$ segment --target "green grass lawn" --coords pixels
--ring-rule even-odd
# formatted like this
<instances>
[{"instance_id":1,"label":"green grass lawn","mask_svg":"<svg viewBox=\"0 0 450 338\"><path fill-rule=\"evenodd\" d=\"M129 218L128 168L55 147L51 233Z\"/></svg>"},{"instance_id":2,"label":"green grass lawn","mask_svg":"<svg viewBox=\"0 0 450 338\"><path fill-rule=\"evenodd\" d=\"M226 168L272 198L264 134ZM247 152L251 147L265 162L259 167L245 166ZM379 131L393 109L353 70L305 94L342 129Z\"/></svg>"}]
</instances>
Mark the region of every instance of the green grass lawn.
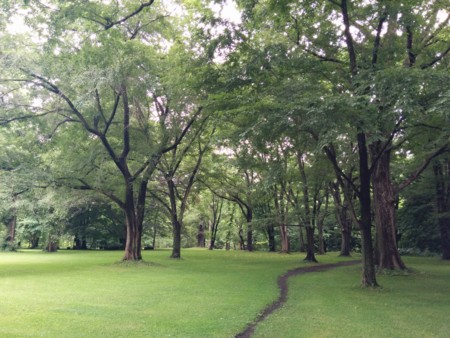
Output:
<instances>
[{"instance_id":1,"label":"green grass lawn","mask_svg":"<svg viewBox=\"0 0 450 338\"><path fill-rule=\"evenodd\" d=\"M405 257L405 262L413 272L406 274L386 275L378 276L378 281L383 286L379 289L362 289L355 278L360 272L360 266L345 267L327 271L295 277L290 280L288 301L285 306L257 327L254 337L399 337L411 338L416 337L450 337L450 262L443 261L438 258L421 258Z\"/></svg>"},{"instance_id":2,"label":"green grass lawn","mask_svg":"<svg viewBox=\"0 0 450 338\"><path fill-rule=\"evenodd\" d=\"M169 260L169 251L144 252L144 260L153 264L117 264L122 252L84 252L66 251L50 254L37 251L24 251L17 253L0 253L0 337L232 337L239 332L268 304L278 296L276 277L285 271L307 264L302 262L303 254L280 255L280 254L214 251L189 249L183 251L183 260ZM447 337L450 330L450 265L434 258L423 259L415 258L406 261L416 272L407 276L390 276L380 277L383 288L377 291L360 289L359 284L359 267L348 267L294 277L290 281L290 302L257 327L256 336L283 337ZM341 259L332 254L318 258L323 263L336 262Z\"/></svg>"}]
</instances>

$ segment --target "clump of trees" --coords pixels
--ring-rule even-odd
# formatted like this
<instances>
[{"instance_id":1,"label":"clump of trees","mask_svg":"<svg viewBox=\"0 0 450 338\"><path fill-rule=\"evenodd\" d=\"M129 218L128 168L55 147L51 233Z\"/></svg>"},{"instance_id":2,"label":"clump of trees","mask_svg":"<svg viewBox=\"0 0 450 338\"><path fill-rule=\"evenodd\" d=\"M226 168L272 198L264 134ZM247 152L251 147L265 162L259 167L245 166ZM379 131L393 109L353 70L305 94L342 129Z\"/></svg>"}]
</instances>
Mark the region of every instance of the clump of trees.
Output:
<instances>
[{"instance_id":1,"label":"clump of trees","mask_svg":"<svg viewBox=\"0 0 450 338\"><path fill-rule=\"evenodd\" d=\"M305 260L313 262L328 249L339 249L343 257L351 254L351 249L361 249L363 260L362 285L377 286L376 269L405 269L398 246L436 251L438 237L443 258L449 259L448 184L448 87L449 13L440 1L308 1L260 2L236 1L241 17L233 21L217 8L226 4L201 1L163 3L130 1L103 2L95 1L2 3L2 14L6 17L1 28L0 109L2 130L1 191L5 243L28 241L31 247L56 248L58 240L70 234L73 249L123 247L125 260L141 260L143 246L154 247L158 237L171 237L172 258L181 258L181 246L252 250L305 251ZM11 29L11 21L25 16L27 29L21 34ZM419 228L431 235L420 241ZM431 215L425 219L411 218L411 214Z\"/></svg>"}]
</instances>

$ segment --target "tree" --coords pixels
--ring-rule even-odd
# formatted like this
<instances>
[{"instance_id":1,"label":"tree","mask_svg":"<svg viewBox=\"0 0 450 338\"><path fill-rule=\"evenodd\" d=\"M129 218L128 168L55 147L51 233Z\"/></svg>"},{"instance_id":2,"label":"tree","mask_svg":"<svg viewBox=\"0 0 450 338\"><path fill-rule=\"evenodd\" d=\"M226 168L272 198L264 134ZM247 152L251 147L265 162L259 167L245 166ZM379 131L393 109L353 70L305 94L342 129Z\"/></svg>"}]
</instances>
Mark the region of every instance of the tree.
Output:
<instances>
[{"instance_id":1,"label":"tree","mask_svg":"<svg viewBox=\"0 0 450 338\"><path fill-rule=\"evenodd\" d=\"M436 185L436 209L440 233L441 239L441 245L442 259L450 260L450 218L449 214L450 208L450 187L449 183L450 165L448 158L443 158L442 160L434 162L433 169Z\"/></svg>"},{"instance_id":2,"label":"tree","mask_svg":"<svg viewBox=\"0 0 450 338\"><path fill-rule=\"evenodd\" d=\"M26 60L18 57L9 49L2 59L9 69L17 69L17 73L5 78L10 83L19 83L41 101L39 111L53 110L57 112L59 118L54 123L53 137L57 134L62 139L65 135L76 136L91 152L95 161L78 172L71 171L71 175L64 174L57 177L58 183L77 189L95 191L108 197L122 209L125 215L127 232L124 260L141 260L141 240L146 204L147 185L161 157L179 145L202 110L198 102L198 97L185 96L183 83L175 81L173 66L177 63L179 76L192 74L193 54L185 53L183 59L176 53L167 53L165 43L171 43L177 39L177 32L161 14L148 10L153 4L153 0L136 7L128 3L121 5L117 2L107 4L85 3L76 1L69 4L57 2L47 7L34 3L29 4L31 12L30 22L38 27L41 21L48 21L48 31L42 31L44 48L38 49ZM107 184L111 177L121 178L120 188L114 190ZM172 49L182 50L185 46L174 44ZM151 46L147 41L155 41Z\"/></svg>"}]
</instances>

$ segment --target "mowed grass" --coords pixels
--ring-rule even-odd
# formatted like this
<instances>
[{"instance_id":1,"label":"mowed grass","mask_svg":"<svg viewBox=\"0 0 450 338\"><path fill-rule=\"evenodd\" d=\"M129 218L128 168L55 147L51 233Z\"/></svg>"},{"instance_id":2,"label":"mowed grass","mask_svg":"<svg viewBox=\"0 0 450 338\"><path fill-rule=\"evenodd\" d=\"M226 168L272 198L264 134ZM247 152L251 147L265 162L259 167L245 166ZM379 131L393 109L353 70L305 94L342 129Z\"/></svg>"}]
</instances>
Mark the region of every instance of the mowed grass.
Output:
<instances>
[{"instance_id":1,"label":"mowed grass","mask_svg":"<svg viewBox=\"0 0 450 338\"><path fill-rule=\"evenodd\" d=\"M50 254L37 251L24 251L17 253L0 253L0 337L233 337L255 318L260 311L278 297L277 276L288 270L309 264L302 262L303 254L288 255L234 251L214 251L190 249L182 252L183 257L180 261L168 259L170 252L164 250L144 253L145 264L118 264L122 252L84 252L66 251ZM378 279L384 287L379 290L366 290L359 287L360 266L345 267L290 278L289 302L257 327L255 337L447 337L450 330L450 264L434 258L410 258L406 263L416 271L406 276L383 276ZM343 260L334 254L318 257L321 263L331 263Z\"/></svg>"},{"instance_id":2,"label":"mowed grass","mask_svg":"<svg viewBox=\"0 0 450 338\"><path fill-rule=\"evenodd\" d=\"M403 274L379 275L378 280L382 287L378 289L362 289L355 277L360 274L360 266L344 267L322 272L298 276L290 279L288 301L283 308L275 313L257 327L254 337L366 337L403 337L407 338L422 337L450 337L450 262L434 258L421 258L405 257L405 262L412 272Z\"/></svg>"},{"instance_id":3,"label":"mowed grass","mask_svg":"<svg viewBox=\"0 0 450 338\"><path fill-rule=\"evenodd\" d=\"M38 251L24 251L16 253L0 253L0 337L232 337L252 321L258 312L279 295L275 278L286 270L300 266L302 256L231 251L185 250L180 261L169 259L169 251L144 252L144 259L148 264L118 264L122 252L66 251L51 254Z\"/></svg>"}]
</instances>

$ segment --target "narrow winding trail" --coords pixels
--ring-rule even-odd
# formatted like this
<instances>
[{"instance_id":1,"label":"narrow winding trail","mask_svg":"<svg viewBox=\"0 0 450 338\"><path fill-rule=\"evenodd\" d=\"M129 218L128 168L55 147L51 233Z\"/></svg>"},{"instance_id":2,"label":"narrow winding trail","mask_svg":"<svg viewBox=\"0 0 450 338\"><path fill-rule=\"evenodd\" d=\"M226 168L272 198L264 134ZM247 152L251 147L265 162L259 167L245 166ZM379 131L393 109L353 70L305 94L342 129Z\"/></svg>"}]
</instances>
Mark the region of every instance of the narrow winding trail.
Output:
<instances>
[{"instance_id":1,"label":"narrow winding trail","mask_svg":"<svg viewBox=\"0 0 450 338\"><path fill-rule=\"evenodd\" d=\"M361 262L358 260L353 260L351 261L345 261L337 263L331 264L316 265L312 266L304 267L300 267L289 271L279 277L277 282L280 290L280 294L277 300L270 304L265 308L261 314L241 332L234 337L236 338L249 338L252 336L257 325L268 317L272 313L281 307L287 300L288 291L288 287L287 282L290 277L312 272L324 271L338 267L354 265Z\"/></svg>"}]
</instances>

